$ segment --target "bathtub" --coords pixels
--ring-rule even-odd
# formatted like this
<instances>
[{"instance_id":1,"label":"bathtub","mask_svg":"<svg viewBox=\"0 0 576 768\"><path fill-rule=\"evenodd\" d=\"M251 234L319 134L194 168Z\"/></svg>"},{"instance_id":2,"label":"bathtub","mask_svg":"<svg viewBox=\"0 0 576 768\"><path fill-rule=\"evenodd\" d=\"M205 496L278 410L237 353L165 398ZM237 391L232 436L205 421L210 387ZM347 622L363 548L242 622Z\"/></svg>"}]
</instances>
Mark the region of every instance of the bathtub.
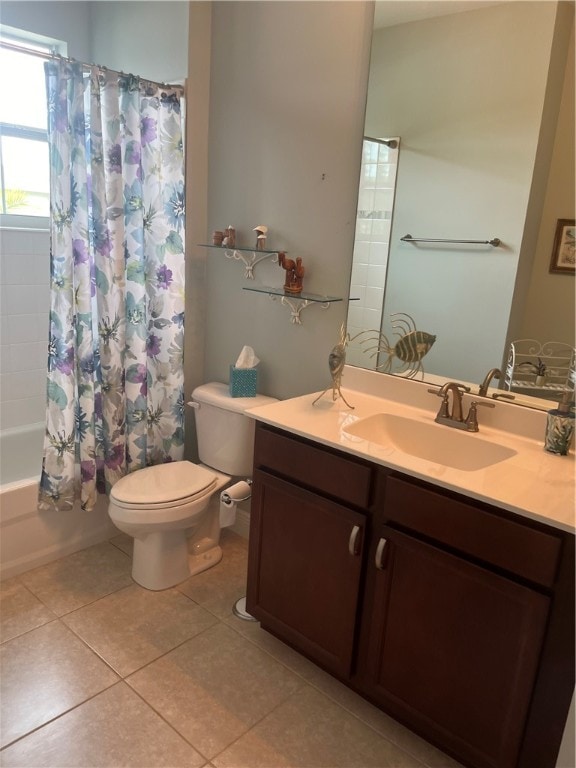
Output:
<instances>
[{"instance_id":1,"label":"bathtub","mask_svg":"<svg viewBox=\"0 0 576 768\"><path fill-rule=\"evenodd\" d=\"M5 579L107 539L119 532L107 516L107 498L100 495L95 509L90 513L82 511L79 506L67 512L40 512L37 508L38 488L42 459L44 424L39 423L24 427L0 431L0 578Z\"/></svg>"}]
</instances>

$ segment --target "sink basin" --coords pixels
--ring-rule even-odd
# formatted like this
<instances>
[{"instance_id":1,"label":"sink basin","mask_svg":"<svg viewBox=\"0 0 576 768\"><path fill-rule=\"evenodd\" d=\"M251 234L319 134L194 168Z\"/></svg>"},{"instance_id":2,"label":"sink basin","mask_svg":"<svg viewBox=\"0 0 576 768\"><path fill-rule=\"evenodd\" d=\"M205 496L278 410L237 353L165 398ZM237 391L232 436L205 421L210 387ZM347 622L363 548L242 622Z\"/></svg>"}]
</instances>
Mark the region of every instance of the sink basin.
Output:
<instances>
[{"instance_id":1,"label":"sink basin","mask_svg":"<svg viewBox=\"0 0 576 768\"><path fill-rule=\"evenodd\" d=\"M476 471L501 462L515 455L516 451L512 449L479 437L476 433L470 433L452 428L392 414L376 414L353 423L343 428L344 433L364 439L384 447L392 447L412 456L463 471Z\"/></svg>"}]
</instances>

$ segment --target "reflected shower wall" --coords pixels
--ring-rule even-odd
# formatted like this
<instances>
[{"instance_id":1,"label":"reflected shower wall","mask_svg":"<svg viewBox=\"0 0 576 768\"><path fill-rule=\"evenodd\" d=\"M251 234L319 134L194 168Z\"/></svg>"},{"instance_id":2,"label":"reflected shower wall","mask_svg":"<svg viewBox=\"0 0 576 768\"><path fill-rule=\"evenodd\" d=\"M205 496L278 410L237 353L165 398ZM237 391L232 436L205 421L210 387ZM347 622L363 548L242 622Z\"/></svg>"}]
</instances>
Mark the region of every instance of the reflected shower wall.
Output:
<instances>
[{"instance_id":1,"label":"reflected shower wall","mask_svg":"<svg viewBox=\"0 0 576 768\"><path fill-rule=\"evenodd\" d=\"M400 141L399 137L379 139L365 137L363 145L350 295L360 300L349 303L347 330L351 338L364 329L381 329L385 285L389 251L389 242L393 212ZM378 363L377 357L370 358L356 342L351 342L347 349L347 363L375 369Z\"/></svg>"},{"instance_id":2,"label":"reflected shower wall","mask_svg":"<svg viewBox=\"0 0 576 768\"><path fill-rule=\"evenodd\" d=\"M21 228L3 228L0 233L0 430L16 429L44 422L46 406L46 376L48 345L50 295L50 241L48 229L42 230ZM42 466L40 454L38 466Z\"/></svg>"}]
</instances>

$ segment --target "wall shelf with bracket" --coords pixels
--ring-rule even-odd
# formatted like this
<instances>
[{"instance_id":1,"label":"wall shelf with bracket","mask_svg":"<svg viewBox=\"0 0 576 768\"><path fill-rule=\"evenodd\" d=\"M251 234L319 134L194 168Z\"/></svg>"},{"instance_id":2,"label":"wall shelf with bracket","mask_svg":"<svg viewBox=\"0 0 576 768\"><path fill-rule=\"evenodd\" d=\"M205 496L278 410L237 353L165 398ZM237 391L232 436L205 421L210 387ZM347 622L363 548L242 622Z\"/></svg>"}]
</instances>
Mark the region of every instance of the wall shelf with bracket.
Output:
<instances>
[{"instance_id":1,"label":"wall shelf with bracket","mask_svg":"<svg viewBox=\"0 0 576 768\"><path fill-rule=\"evenodd\" d=\"M252 287L245 287L242 289L251 292L266 294L272 300L280 299L280 303L284 306L288 306L291 311L290 321L294 324L301 325L302 323L300 316L301 312L307 307L316 305L326 310L333 303L345 301L353 301L358 299L345 299L342 297L338 297L314 294L303 292L299 294L290 294L285 292L283 288L278 288L263 286L254 286Z\"/></svg>"},{"instance_id":2,"label":"wall shelf with bracket","mask_svg":"<svg viewBox=\"0 0 576 768\"><path fill-rule=\"evenodd\" d=\"M280 250L258 250L254 248L232 247L209 244L199 244L199 246L217 250L224 251L226 258L243 262L245 267L245 272L244 277L247 279L254 279L253 271L256 265L265 259L269 258L277 262Z\"/></svg>"}]
</instances>

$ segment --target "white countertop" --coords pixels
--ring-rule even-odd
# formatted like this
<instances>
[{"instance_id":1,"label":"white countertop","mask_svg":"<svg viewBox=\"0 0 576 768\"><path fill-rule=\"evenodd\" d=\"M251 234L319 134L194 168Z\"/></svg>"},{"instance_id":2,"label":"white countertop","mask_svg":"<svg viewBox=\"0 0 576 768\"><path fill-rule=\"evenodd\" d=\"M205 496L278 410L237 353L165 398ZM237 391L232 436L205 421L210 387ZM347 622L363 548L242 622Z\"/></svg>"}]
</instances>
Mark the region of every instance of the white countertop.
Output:
<instances>
[{"instance_id":1,"label":"white countertop","mask_svg":"<svg viewBox=\"0 0 576 768\"><path fill-rule=\"evenodd\" d=\"M378 413L392 413L431 423L439 430L454 429L434 422L439 403L424 384L354 369L346 366L344 379L351 386L341 388L345 398L354 408L349 408L340 398L333 402L331 389L313 406L313 402L319 393L310 394L251 409L247 414L257 420L320 443L510 511L573 533L575 529L575 463L573 448L566 457L547 453L543 448L546 413L530 410L498 401L494 409L478 408L480 433L461 433L472 442L480 437L514 449L516 454L502 462L474 471L459 470L410 455L389 445L384 446L345 433L344 428L354 422ZM466 396L465 409L471 399Z\"/></svg>"}]
</instances>

